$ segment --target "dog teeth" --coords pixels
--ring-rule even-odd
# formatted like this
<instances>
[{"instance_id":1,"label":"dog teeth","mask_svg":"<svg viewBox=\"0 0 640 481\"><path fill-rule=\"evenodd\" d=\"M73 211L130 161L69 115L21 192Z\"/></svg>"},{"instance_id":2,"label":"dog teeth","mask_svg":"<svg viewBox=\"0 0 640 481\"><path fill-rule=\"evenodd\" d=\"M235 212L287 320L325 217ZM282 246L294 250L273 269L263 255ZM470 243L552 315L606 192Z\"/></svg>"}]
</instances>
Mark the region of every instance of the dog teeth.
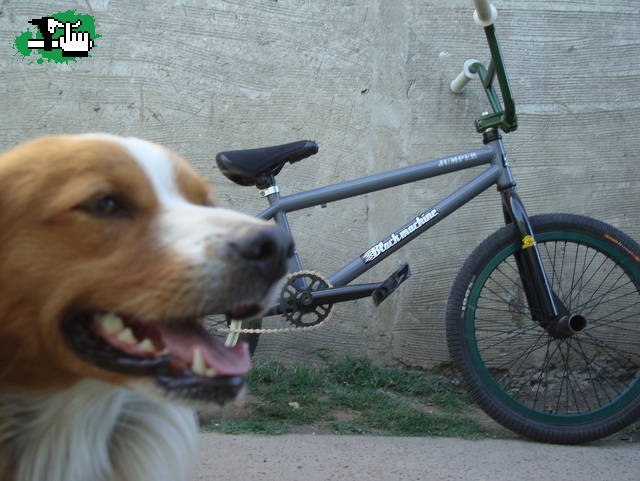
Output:
<instances>
[{"instance_id":1,"label":"dog teeth","mask_svg":"<svg viewBox=\"0 0 640 481\"><path fill-rule=\"evenodd\" d=\"M196 347L193 352L193 356L191 369L195 373L201 375L206 375L206 369L204 361L200 347Z\"/></svg>"},{"instance_id":2,"label":"dog teeth","mask_svg":"<svg viewBox=\"0 0 640 481\"><path fill-rule=\"evenodd\" d=\"M144 340L139 343L137 347L139 349L144 352L151 352L155 351L155 347L149 338L145 338Z\"/></svg>"},{"instance_id":3,"label":"dog teeth","mask_svg":"<svg viewBox=\"0 0 640 481\"><path fill-rule=\"evenodd\" d=\"M124 325L122 319L114 313L109 313L103 315L98 319L106 333L110 334L114 334L119 332L124 329Z\"/></svg>"},{"instance_id":4,"label":"dog teeth","mask_svg":"<svg viewBox=\"0 0 640 481\"><path fill-rule=\"evenodd\" d=\"M196 374L208 377L214 377L217 375L216 371L212 368L206 366L200 347L196 347L193 352L193 356L191 370Z\"/></svg>"},{"instance_id":5,"label":"dog teeth","mask_svg":"<svg viewBox=\"0 0 640 481\"><path fill-rule=\"evenodd\" d=\"M131 329L130 328L126 328L120 332L117 337L118 340L131 344L136 344L136 339Z\"/></svg>"}]
</instances>

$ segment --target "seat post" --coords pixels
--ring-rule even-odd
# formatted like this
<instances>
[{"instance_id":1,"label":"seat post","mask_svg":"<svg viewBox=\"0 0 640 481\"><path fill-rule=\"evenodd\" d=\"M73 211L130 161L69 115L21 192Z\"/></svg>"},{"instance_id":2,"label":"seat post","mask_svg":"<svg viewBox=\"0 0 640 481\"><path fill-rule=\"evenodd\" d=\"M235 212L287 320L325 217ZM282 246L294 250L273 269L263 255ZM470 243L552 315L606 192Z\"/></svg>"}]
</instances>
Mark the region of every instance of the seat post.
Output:
<instances>
[{"instance_id":1,"label":"seat post","mask_svg":"<svg viewBox=\"0 0 640 481\"><path fill-rule=\"evenodd\" d=\"M255 184L258 189L264 190L272 186L275 186L276 184L275 176L270 173L259 175L256 179Z\"/></svg>"},{"instance_id":2,"label":"seat post","mask_svg":"<svg viewBox=\"0 0 640 481\"><path fill-rule=\"evenodd\" d=\"M256 183L259 193L261 197L266 197L270 206L277 204L280 198L279 189L274 175L270 174L266 174L259 177ZM277 224L288 232L289 236L293 239L291 231L286 214L283 210L277 209L274 215L274 219ZM289 261L289 272L296 272L302 270L302 264L297 250L294 243L294 250L293 255Z\"/></svg>"}]
</instances>

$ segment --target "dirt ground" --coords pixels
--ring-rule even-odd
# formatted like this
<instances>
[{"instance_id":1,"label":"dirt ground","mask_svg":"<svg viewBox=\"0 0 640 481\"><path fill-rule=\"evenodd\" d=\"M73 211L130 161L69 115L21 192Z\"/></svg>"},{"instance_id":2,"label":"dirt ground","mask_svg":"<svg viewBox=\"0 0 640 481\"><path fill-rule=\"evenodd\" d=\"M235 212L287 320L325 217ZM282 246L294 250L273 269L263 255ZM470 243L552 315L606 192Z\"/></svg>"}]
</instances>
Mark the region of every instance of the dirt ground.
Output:
<instances>
[{"instance_id":1,"label":"dirt ground","mask_svg":"<svg viewBox=\"0 0 640 481\"><path fill-rule=\"evenodd\" d=\"M600 481L638 481L640 477L640 444L618 439L609 439L582 446L561 446L544 444L515 439L492 439L477 441L446 438L424 438L373 436L345 436L302 434L291 434L279 436L209 434L202 435L200 459L194 480L203 481L233 480L252 481L357 481L362 480L387 481L575 481L579 480Z\"/></svg>"},{"instance_id":2,"label":"dirt ground","mask_svg":"<svg viewBox=\"0 0 640 481\"><path fill-rule=\"evenodd\" d=\"M495 422L478 409L468 414L499 438L476 441L449 438L370 436L343 436L320 434L325 427L321 425L294 426L290 434L273 436L251 435L231 435L208 433L202 435L200 458L195 479L199 481L235 480L250 481L336 481L340 480L407 481L529 481L575 481L579 480L600 481L640 481L640 437L621 434L614 435L606 439L581 446L561 446L537 443L524 440ZM243 401L225 410L225 418L244 418L250 413ZM339 419L349 420L354 414L346 411L332 413Z\"/></svg>"}]
</instances>

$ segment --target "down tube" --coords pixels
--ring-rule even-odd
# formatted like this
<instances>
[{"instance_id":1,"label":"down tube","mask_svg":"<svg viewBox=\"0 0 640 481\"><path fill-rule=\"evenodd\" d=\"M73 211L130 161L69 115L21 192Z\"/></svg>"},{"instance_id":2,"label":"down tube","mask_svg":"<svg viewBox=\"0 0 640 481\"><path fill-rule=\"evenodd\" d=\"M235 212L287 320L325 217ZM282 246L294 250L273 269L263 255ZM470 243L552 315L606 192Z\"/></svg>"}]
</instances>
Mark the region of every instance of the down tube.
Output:
<instances>
[{"instance_id":1,"label":"down tube","mask_svg":"<svg viewBox=\"0 0 640 481\"><path fill-rule=\"evenodd\" d=\"M474 198L496 182L501 172L501 167L494 165L482 173L431 208L422 213L383 240L373 246L360 256L354 259L345 266L327 278L334 287L344 286L365 272L449 215L460 207Z\"/></svg>"}]
</instances>

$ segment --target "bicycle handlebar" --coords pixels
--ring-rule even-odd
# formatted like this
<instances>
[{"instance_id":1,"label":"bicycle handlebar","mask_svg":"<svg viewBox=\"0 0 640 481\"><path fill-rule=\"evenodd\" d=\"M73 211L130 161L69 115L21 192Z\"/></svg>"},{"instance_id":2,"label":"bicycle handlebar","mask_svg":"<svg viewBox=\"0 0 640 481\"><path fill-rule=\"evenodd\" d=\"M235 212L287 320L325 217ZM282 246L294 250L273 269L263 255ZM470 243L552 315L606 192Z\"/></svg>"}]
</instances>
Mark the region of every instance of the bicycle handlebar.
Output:
<instances>
[{"instance_id":1,"label":"bicycle handlebar","mask_svg":"<svg viewBox=\"0 0 640 481\"><path fill-rule=\"evenodd\" d=\"M474 16L475 22L483 26L491 54L491 61L486 69L482 63L474 59L470 59L465 62L462 72L451 82L450 89L455 93L461 93L467 83L474 78L480 78L483 87L488 97L493 113L483 113L482 118L476 120L476 131L483 132L489 128L499 127L506 133L517 129L517 120L514 103L495 31L494 23L497 16L497 9L487 0L474 0L475 7ZM497 79L504 103L504 108L492 84L495 75Z\"/></svg>"},{"instance_id":2,"label":"bicycle handlebar","mask_svg":"<svg viewBox=\"0 0 640 481\"><path fill-rule=\"evenodd\" d=\"M497 8L487 0L473 0L476 8L473 16L476 23L481 26L486 27L493 25L497 17ZM478 77L477 73L473 73L469 71L469 68L472 63L470 58L464 65L462 72L450 83L450 89L455 93L461 93L464 88L469 81L470 80Z\"/></svg>"},{"instance_id":3,"label":"bicycle handlebar","mask_svg":"<svg viewBox=\"0 0 640 481\"><path fill-rule=\"evenodd\" d=\"M474 12L474 21L481 26L486 27L492 25L495 21L497 17L497 10L494 5L489 2L489 0L473 0L476 8Z\"/></svg>"},{"instance_id":4,"label":"bicycle handlebar","mask_svg":"<svg viewBox=\"0 0 640 481\"><path fill-rule=\"evenodd\" d=\"M462 72L451 82L450 87L451 91L455 93L461 93L464 88L469 81L474 78L477 78L478 76L477 72L472 72L468 69L475 63L478 63L478 60L474 59L469 59L464 63Z\"/></svg>"}]
</instances>

